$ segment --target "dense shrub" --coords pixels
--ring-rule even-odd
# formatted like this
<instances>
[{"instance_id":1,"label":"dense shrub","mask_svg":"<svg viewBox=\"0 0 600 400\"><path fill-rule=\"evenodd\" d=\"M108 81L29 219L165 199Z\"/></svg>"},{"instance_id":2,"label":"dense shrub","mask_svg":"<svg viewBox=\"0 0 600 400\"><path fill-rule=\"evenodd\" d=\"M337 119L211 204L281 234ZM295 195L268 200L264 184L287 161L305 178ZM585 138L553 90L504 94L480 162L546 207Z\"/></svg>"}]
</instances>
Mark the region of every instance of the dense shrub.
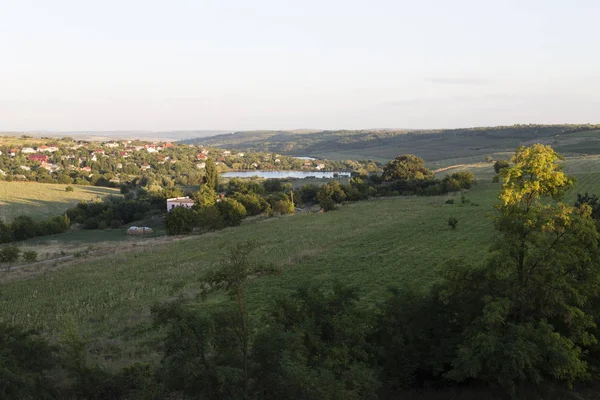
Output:
<instances>
[{"instance_id":1,"label":"dense shrub","mask_svg":"<svg viewBox=\"0 0 600 400\"><path fill-rule=\"evenodd\" d=\"M0 248L0 262L7 263L9 263L17 261L19 257L21 252L19 248L15 246L6 245Z\"/></svg>"},{"instance_id":2,"label":"dense shrub","mask_svg":"<svg viewBox=\"0 0 600 400\"><path fill-rule=\"evenodd\" d=\"M448 220L448 226L450 226L452 230L455 230L457 226L458 222L458 219L455 217L450 217Z\"/></svg>"},{"instance_id":3,"label":"dense shrub","mask_svg":"<svg viewBox=\"0 0 600 400\"><path fill-rule=\"evenodd\" d=\"M194 210L184 207L177 207L168 212L165 218L165 226L168 235L179 235L192 232L193 228L198 223L198 215Z\"/></svg>"},{"instance_id":4,"label":"dense shrub","mask_svg":"<svg viewBox=\"0 0 600 400\"><path fill-rule=\"evenodd\" d=\"M28 250L23 252L22 256L24 260L25 261L29 262L33 262L37 260L38 254L37 252L32 250Z\"/></svg>"},{"instance_id":5,"label":"dense shrub","mask_svg":"<svg viewBox=\"0 0 600 400\"><path fill-rule=\"evenodd\" d=\"M215 230L222 229L225 225L222 217L216 205L204 207L197 212L198 216L198 226L205 230Z\"/></svg>"},{"instance_id":6,"label":"dense shrub","mask_svg":"<svg viewBox=\"0 0 600 400\"><path fill-rule=\"evenodd\" d=\"M16 327L9 327L0 323L0 398L7 400L40 399L49 399L56 398L56 390L48 374L57 364L54 354L55 349L46 341L42 339L33 331L25 331Z\"/></svg>"},{"instance_id":7,"label":"dense shrub","mask_svg":"<svg viewBox=\"0 0 600 400\"><path fill-rule=\"evenodd\" d=\"M337 203L342 203L346 199L346 195L338 181L331 181L321 186L321 187L317 194L317 199L319 204L326 211L334 210Z\"/></svg>"},{"instance_id":8,"label":"dense shrub","mask_svg":"<svg viewBox=\"0 0 600 400\"><path fill-rule=\"evenodd\" d=\"M38 225L30 216L22 215L15 218L11 224L12 236L13 240L17 241L24 240L32 238L36 236L38 232Z\"/></svg>"},{"instance_id":9,"label":"dense shrub","mask_svg":"<svg viewBox=\"0 0 600 400\"><path fill-rule=\"evenodd\" d=\"M234 193L231 198L236 200L242 204L245 208L247 212L247 215L258 215L266 211L267 207L267 203L262 196L258 195L254 193Z\"/></svg>"},{"instance_id":10,"label":"dense shrub","mask_svg":"<svg viewBox=\"0 0 600 400\"><path fill-rule=\"evenodd\" d=\"M270 206L270 210L272 214L280 215L289 214L294 214L294 205L288 195L282 192L273 194L268 197L268 202Z\"/></svg>"},{"instance_id":11,"label":"dense shrub","mask_svg":"<svg viewBox=\"0 0 600 400\"><path fill-rule=\"evenodd\" d=\"M246 216L247 213L245 207L239 202L234 199L229 198L225 198L215 204L217 208L225 226L236 226L240 225L242 221Z\"/></svg>"}]
</instances>

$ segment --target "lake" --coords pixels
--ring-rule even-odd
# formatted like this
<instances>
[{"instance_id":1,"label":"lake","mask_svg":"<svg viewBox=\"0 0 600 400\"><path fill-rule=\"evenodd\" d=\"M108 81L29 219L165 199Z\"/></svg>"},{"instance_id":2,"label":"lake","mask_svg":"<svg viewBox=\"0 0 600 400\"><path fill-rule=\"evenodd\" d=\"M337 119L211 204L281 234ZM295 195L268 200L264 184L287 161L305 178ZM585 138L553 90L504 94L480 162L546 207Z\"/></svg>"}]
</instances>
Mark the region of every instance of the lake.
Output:
<instances>
[{"instance_id":1,"label":"lake","mask_svg":"<svg viewBox=\"0 0 600 400\"><path fill-rule=\"evenodd\" d=\"M311 171L231 171L222 173L219 175L225 178L246 178L255 177L276 179L291 178L305 178L309 177L322 178L333 178L336 173L340 176L350 177L350 172L333 172Z\"/></svg>"}]
</instances>

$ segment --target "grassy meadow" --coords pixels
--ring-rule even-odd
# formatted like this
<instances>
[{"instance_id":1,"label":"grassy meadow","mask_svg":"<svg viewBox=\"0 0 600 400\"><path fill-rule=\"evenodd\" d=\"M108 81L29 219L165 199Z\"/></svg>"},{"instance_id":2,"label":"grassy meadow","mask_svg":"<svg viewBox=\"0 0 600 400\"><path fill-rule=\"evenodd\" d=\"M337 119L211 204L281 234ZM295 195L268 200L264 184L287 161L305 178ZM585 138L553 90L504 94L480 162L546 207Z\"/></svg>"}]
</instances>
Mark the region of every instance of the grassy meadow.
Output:
<instances>
[{"instance_id":1,"label":"grassy meadow","mask_svg":"<svg viewBox=\"0 0 600 400\"><path fill-rule=\"evenodd\" d=\"M66 185L56 184L44 184L32 182L0 182L0 220L9 221L20 215L27 215L35 219L43 219L62 214L69 208L74 206L81 201L86 201L93 200L110 195L120 195L119 189L101 187L70 185L74 188L74 192L65 192Z\"/></svg>"},{"instance_id":2,"label":"grassy meadow","mask_svg":"<svg viewBox=\"0 0 600 400\"><path fill-rule=\"evenodd\" d=\"M177 238L145 238L138 243L129 243L122 231L107 231L105 252L101 256L72 261L64 267L42 269L24 279L6 279L0 290L0 321L44 330L55 338L74 324L89 337L92 350L109 367L119 367L137 360L152 360L157 357L156 348L157 332L151 328L150 307L157 302L196 293L200 276L216 265L228 246L251 239L261 244L253 256L256 263L271 263L282 267L282 275L254 280L249 290L250 307L254 313L265 309L280 297L290 293L303 284L341 282L358 286L362 294L364 307L369 307L384 296L388 287L416 287L424 290L438 279L439 271L450 258L462 258L466 263L477 264L483 260L495 235L490 218L501 184L492 182L493 168L490 163L479 163L445 171L441 175L463 169L473 170L479 181L478 187L464 193L468 202L462 203L460 194L430 197L399 197L375 199L342 206L339 210L327 213L301 213L291 216L272 218L252 218L244 221L241 226L203 235ZM567 199L571 203L578 192L600 193L600 156L568 159L566 169L578 178L577 186ZM75 240L77 233L70 232L47 240ZM451 230L447 223L449 216L459 220L457 230ZM214 298L198 307L209 307L219 298ZM79 245L92 245L84 240ZM446 203L453 198L454 204Z\"/></svg>"}]
</instances>

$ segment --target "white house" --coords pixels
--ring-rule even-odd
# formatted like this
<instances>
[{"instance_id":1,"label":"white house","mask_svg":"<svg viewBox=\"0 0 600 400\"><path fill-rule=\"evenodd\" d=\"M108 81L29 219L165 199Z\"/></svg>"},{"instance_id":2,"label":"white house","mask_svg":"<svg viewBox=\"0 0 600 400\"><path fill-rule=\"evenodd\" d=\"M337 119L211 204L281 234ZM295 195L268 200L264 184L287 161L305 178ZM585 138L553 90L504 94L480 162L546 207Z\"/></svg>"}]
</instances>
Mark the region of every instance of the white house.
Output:
<instances>
[{"instance_id":1,"label":"white house","mask_svg":"<svg viewBox=\"0 0 600 400\"><path fill-rule=\"evenodd\" d=\"M167 199L167 210L168 212L172 210L173 208L178 207L182 207L191 208L194 204L194 200L189 198L190 197L175 197L177 198L173 198Z\"/></svg>"},{"instance_id":2,"label":"white house","mask_svg":"<svg viewBox=\"0 0 600 400\"><path fill-rule=\"evenodd\" d=\"M22 148L21 152L25 154L29 154L36 153L36 150L34 148L30 147L25 147L23 148Z\"/></svg>"}]
</instances>

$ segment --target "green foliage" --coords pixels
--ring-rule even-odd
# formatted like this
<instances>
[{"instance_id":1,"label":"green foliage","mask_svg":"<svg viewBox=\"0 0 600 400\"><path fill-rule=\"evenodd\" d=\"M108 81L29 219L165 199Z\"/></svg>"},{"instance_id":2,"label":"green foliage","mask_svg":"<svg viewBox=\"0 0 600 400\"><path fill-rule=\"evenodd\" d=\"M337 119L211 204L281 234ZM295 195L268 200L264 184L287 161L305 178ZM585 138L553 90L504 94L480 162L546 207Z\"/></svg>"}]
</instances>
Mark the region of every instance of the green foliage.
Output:
<instances>
[{"instance_id":1,"label":"green foliage","mask_svg":"<svg viewBox=\"0 0 600 400\"><path fill-rule=\"evenodd\" d=\"M240 225L242 221L246 216L247 213L245 207L239 202L234 199L230 198L225 198L215 204L221 216L225 226L236 226Z\"/></svg>"},{"instance_id":2,"label":"green foliage","mask_svg":"<svg viewBox=\"0 0 600 400\"><path fill-rule=\"evenodd\" d=\"M7 224L0 220L0 244L11 242L13 239L12 231L12 227L8 224Z\"/></svg>"},{"instance_id":3,"label":"green foliage","mask_svg":"<svg viewBox=\"0 0 600 400\"><path fill-rule=\"evenodd\" d=\"M25 215L21 215L14 219L11 225L12 234L13 240L17 241L24 240L35 237L37 234L38 228L36 222L30 217Z\"/></svg>"},{"instance_id":4,"label":"green foliage","mask_svg":"<svg viewBox=\"0 0 600 400\"><path fill-rule=\"evenodd\" d=\"M27 250L29 251L24 251L22 255L24 261L29 262L34 262L37 260L38 254L36 251L32 250Z\"/></svg>"},{"instance_id":5,"label":"green foliage","mask_svg":"<svg viewBox=\"0 0 600 400\"><path fill-rule=\"evenodd\" d=\"M258 215L266 211L267 207L267 201L265 201L263 197L253 192L244 193L236 192L230 197L243 205L247 212L248 216Z\"/></svg>"},{"instance_id":6,"label":"green foliage","mask_svg":"<svg viewBox=\"0 0 600 400\"><path fill-rule=\"evenodd\" d=\"M379 383L376 369L372 368L368 355L366 338L370 329L368 315L359 311L358 302L359 298L356 289L335 284L332 291L313 287L299 289L292 298L282 300L274 310L272 319L255 340L252 351L252 359L256 361L254 386L257 393L261 393L265 399L294 398L315 399L361 399L376 398Z\"/></svg>"},{"instance_id":7,"label":"green foliage","mask_svg":"<svg viewBox=\"0 0 600 400\"><path fill-rule=\"evenodd\" d=\"M448 220L448 226L450 226L452 230L455 230L457 226L458 222L458 219L455 217L450 217Z\"/></svg>"},{"instance_id":8,"label":"green foliage","mask_svg":"<svg viewBox=\"0 0 600 400\"><path fill-rule=\"evenodd\" d=\"M71 186L67 186L65 189L66 192L73 192L74 190L75 189Z\"/></svg>"},{"instance_id":9,"label":"green foliage","mask_svg":"<svg viewBox=\"0 0 600 400\"><path fill-rule=\"evenodd\" d=\"M424 166L424 160L411 154L403 154L388 163L383 169L383 179L388 182L399 181L408 184L413 182L433 179L433 173Z\"/></svg>"},{"instance_id":10,"label":"green foliage","mask_svg":"<svg viewBox=\"0 0 600 400\"><path fill-rule=\"evenodd\" d=\"M19 248L15 246L6 245L0 248L0 262L5 263L9 263L16 262L19 258L21 252Z\"/></svg>"},{"instance_id":11,"label":"green foliage","mask_svg":"<svg viewBox=\"0 0 600 400\"><path fill-rule=\"evenodd\" d=\"M208 158L206 162L205 168L204 185L210 188L216 192L218 189L218 172L215 164L212 158Z\"/></svg>"},{"instance_id":12,"label":"green foliage","mask_svg":"<svg viewBox=\"0 0 600 400\"><path fill-rule=\"evenodd\" d=\"M507 160L499 160L494 163L494 169L497 175L498 174L499 174L502 169L507 168L510 166L510 162Z\"/></svg>"},{"instance_id":13,"label":"green foliage","mask_svg":"<svg viewBox=\"0 0 600 400\"><path fill-rule=\"evenodd\" d=\"M9 327L0 323L0 398L7 400L48 399L55 398L56 390L48 374L56 364L54 355L55 349L46 341L42 339L33 331L25 331L16 327Z\"/></svg>"},{"instance_id":14,"label":"green foliage","mask_svg":"<svg viewBox=\"0 0 600 400\"><path fill-rule=\"evenodd\" d=\"M200 209L207 207L213 206L216 202L218 196L216 192L212 187L207 184L202 184L198 192L194 194L195 201L195 205L194 203L195 208Z\"/></svg>"},{"instance_id":15,"label":"green foliage","mask_svg":"<svg viewBox=\"0 0 600 400\"><path fill-rule=\"evenodd\" d=\"M589 195L587 192L583 195L580 193L577 194L577 200L574 205L575 207L580 208L585 204L591 207L591 217L597 221L600 221L600 200L595 194Z\"/></svg>"},{"instance_id":16,"label":"green foliage","mask_svg":"<svg viewBox=\"0 0 600 400\"><path fill-rule=\"evenodd\" d=\"M294 205L288 195L280 192L273 194L268 197L268 204L269 202L271 212L278 215L293 214L294 212Z\"/></svg>"},{"instance_id":17,"label":"green foliage","mask_svg":"<svg viewBox=\"0 0 600 400\"><path fill-rule=\"evenodd\" d=\"M460 280L471 282L470 287L449 285L445 294L450 298L454 295L464 296L466 292L476 293L483 308L466 329L453 366L446 377L457 380L477 379L513 390L525 382L539 383L551 379L571 382L586 377L589 370L583 349L597 342L594 315L590 309L590 301L600 293L600 252L598 248L598 233L590 216L591 210L587 204L578 209L559 203L548 203L547 198L558 199L572 184L572 180L564 175L557 163L560 158L549 146L535 145L528 148L519 148L512 160L515 165L501 171L504 181L495 223L499 236L494 244L487 264L476 279L469 279L470 272L462 271Z\"/></svg>"},{"instance_id":18,"label":"green foliage","mask_svg":"<svg viewBox=\"0 0 600 400\"><path fill-rule=\"evenodd\" d=\"M346 199L346 195L338 181L331 181L321 186L320 190L318 192L316 197L319 204L326 211L330 211L336 209L336 204L341 203Z\"/></svg>"},{"instance_id":19,"label":"green foliage","mask_svg":"<svg viewBox=\"0 0 600 400\"><path fill-rule=\"evenodd\" d=\"M263 183L264 191L268 193L272 193L281 192L283 191L283 184L281 179L266 179Z\"/></svg>"},{"instance_id":20,"label":"green foliage","mask_svg":"<svg viewBox=\"0 0 600 400\"><path fill-rule=\"evenodd\" d=\"M203 229L209 231L216 230L224 228L224 222L218 208L214 205L210 206L204 207L197 212L198 216L198 226Z\"/></svg>"},{"instance_id":21,"label":"green foliage","mask_svg":"<svg viewBox=\"0 0 600 400\"><path fill-rule=\"evenodd\" d=\"M175 207L165 215L165 226L168 235L179 235L192 232L193 228L198 223L198 214L193 210L186 207Z\"/></svg>"}]
</instances>

